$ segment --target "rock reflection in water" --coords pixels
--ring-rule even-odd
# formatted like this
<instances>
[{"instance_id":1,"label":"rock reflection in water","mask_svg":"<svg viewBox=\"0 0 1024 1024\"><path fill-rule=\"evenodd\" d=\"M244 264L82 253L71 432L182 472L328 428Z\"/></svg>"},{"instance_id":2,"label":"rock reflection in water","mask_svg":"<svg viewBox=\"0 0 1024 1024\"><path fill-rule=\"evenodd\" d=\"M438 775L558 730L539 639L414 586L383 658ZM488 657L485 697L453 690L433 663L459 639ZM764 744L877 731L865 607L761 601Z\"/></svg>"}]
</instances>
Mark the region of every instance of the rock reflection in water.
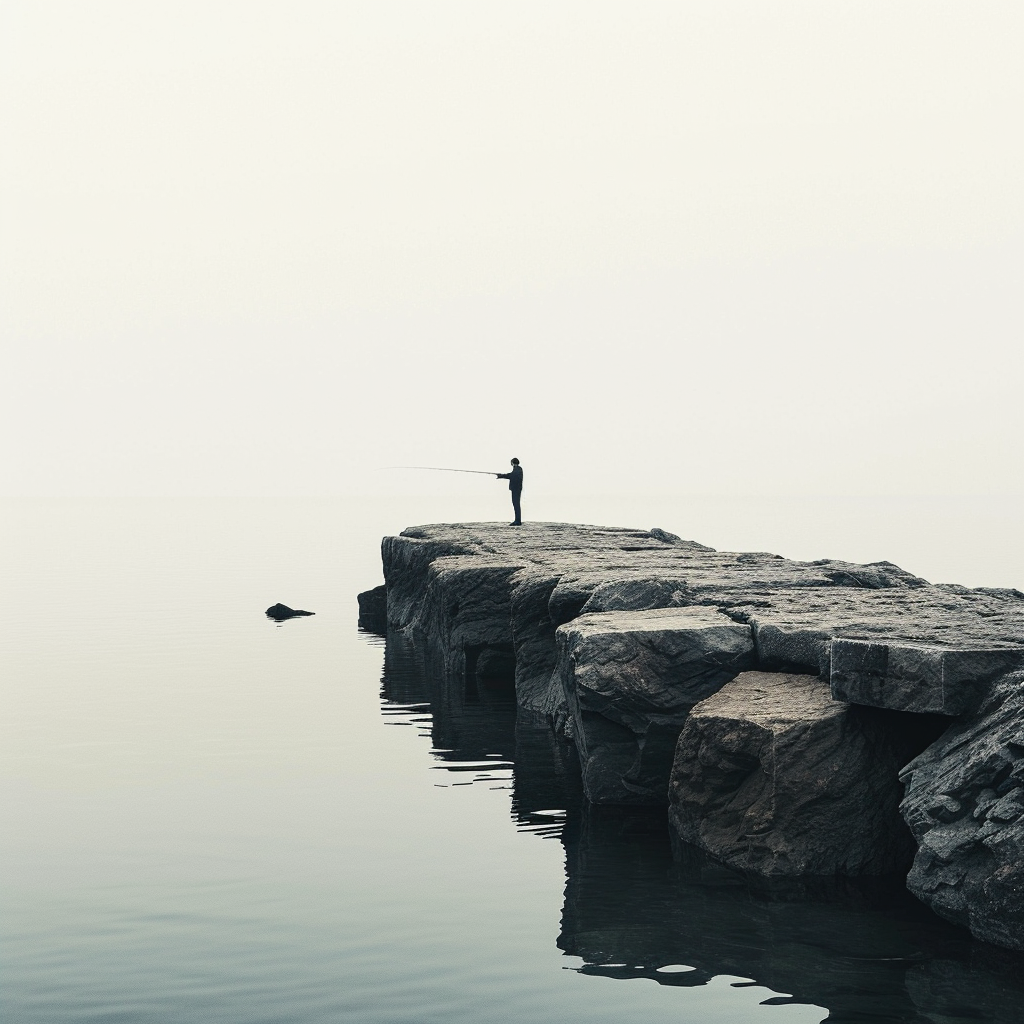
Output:
<instances>
[{"instance_id":1,"label":"rock reflection in water","mask_svg":"<svg viewBox=\"0 0 1024 1024\"><path fill-rule=\"evenodd\" d=\"M724 975L780 993L765 1002L827 1006L829 1024L988 1022L992 1024L1018 1024L1024 1017L1020 958L984 945L934 916L899 884L824 886L786 895L753 891L742 879L689 850L671 850L665 809L594 806L585 803L574 748L557 738L544 719L517 708L510 678L475 673L470 680L447 678L413 642L392 633L386 643L381 710L399 722L416 725L430 738L443 784L474 783L511 790L511 812L518 828L564 843L567 880L558 949L583 961L578 973L617 979L647 978L663 985L694 988Z\"/></svg>"},{"instance_id":2,"label":"rock reflection in water","mask_svg":"<svg viewBox=\"0 0 1024 1024\"><path fill-rule=\"evenodd\" d=\"M573 746L555 736L544 718L517 709L512 679L501 676L476 675L471 681L446 679L428 655L408 639L391 633L387 639L382 687L382 711L398 722L420 726L424 735L430 739L436 767L449 776L438 784L453 784L452 775L495 788L508 788L512 794L512 815L519 829L561 840L567 813L577 813L583 799L579 769Z\"/></svg>"},{"instance_id":3,"label":"rock reflection in water","mask_svg":"<svg viewBox=\"0 0 1024 1024\"><path fill-rule=\"evenodd\" d=\"M755 893L739 878L692 855L683 862L673 858L662 818L654 812L588 807L565 833L568 877L559 948L586 961L581 972L612 977L648 977L662 984L689 986L704 984L716 975L738 976L792 997L771 1002L791 1001L829 1007L829 1022L905 1021L910 1022L992 1021L1007 1024L1020 1021L1024 989L1012 979L1020 963L1011 956L981 946L959 930L942 923L898 886L850 887L832 893L831 900L782 898ZM663 973L665 965L687 965L694 970L681 973Z\"/></svg>"}]
</instances>

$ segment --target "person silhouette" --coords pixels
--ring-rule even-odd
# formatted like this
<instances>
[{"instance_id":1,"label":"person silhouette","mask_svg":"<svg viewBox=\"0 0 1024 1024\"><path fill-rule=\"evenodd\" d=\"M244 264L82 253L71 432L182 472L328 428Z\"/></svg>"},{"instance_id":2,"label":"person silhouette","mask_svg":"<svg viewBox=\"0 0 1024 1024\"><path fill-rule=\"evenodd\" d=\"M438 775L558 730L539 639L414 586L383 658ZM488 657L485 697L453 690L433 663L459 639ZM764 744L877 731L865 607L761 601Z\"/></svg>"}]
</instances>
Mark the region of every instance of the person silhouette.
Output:
<instances>
[{"instance_id":1,"label":"person silhouette","mask_svg":"<svg viewBox=\"0 0 1024 1024\"><path fill-rule=\"evenodd\" d=\"M521 511L521 494L523 486L523 471L520 466L518 458L511 458L511 464L512 468L509 473L494 475L499 479L508 479L514 513L514 520L509 526L522 526Z\"/></svg>"}]
</instances>

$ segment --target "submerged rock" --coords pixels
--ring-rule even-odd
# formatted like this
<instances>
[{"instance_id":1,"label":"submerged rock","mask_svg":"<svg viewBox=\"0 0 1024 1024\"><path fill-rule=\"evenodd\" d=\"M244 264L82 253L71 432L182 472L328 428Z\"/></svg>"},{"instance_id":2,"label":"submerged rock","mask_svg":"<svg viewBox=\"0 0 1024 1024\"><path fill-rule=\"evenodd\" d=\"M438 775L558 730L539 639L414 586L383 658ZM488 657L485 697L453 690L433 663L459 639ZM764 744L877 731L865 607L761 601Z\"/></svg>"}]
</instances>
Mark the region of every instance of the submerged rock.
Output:
<instances>
[{"instance_id":1,"label":"submerged rock","mask_svg":"<svg viewBox=\"0 0 1024 1024\"><path fill-rule=\"evenodd\" d=\"M831 699L828 685L815 676L752 671L742 673L692 710L680 736L671 775L669 820L679 837L735 870L767 879L813 876L877 876L908 869L913 853L913 841L898 812L902 793L897 774L906 757L906 746L879 718Z\"/></svg>"},{"instance_id":2,"label":"submerged rock","mask_svg":"<svg viewBox=\"0 0 1024 1024\"><path fill-rule=\"evenodd\" d=\"M270 607L266 610L266 616L277 621L283 621L294 617L307 616L313 616L315 613L303 610L293 609L283 604L278 603Z\"/></svg>"}]
</instances>

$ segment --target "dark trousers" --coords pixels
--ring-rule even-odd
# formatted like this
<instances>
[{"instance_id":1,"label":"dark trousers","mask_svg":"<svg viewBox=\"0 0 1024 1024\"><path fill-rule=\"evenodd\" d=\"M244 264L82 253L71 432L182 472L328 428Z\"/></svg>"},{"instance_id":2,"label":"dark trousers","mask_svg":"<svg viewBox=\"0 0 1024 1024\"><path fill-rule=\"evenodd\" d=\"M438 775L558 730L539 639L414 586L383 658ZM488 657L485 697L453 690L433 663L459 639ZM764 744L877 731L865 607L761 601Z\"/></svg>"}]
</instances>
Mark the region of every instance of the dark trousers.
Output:
<instances>
[{"instance_id":1,"label":"dark trousers","mask_svg":"<svg viewBox=\"0 0 1024 1024\"><path fill-rule=\"evenodd\" d=\"M514 522L517 524L521 524L521 490L511 490L511 498L514 511Z\"/></svg>"}]
</instances>

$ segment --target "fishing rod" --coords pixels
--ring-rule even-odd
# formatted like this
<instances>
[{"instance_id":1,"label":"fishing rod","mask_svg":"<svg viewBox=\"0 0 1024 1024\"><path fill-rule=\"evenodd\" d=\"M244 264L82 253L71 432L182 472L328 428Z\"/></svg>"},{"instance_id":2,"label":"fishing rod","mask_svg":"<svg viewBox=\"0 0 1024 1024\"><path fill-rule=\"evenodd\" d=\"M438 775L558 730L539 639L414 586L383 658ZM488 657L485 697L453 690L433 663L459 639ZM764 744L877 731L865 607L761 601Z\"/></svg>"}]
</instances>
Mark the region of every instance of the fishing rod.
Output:
<instances>
[{"instance_id":1,"label":"fishing rod","mask_svg":"<svg viewBox=\"0 0 1024 1024\"><path fill-rule=\"evenodd\" d=\"M500 475L492 471L485 471L445 467L404 466L399 466L395 467L385 467L386 469L399 470L412 470L435 471L467 473L492 476Z\"/></svg>"}]
</instances>

